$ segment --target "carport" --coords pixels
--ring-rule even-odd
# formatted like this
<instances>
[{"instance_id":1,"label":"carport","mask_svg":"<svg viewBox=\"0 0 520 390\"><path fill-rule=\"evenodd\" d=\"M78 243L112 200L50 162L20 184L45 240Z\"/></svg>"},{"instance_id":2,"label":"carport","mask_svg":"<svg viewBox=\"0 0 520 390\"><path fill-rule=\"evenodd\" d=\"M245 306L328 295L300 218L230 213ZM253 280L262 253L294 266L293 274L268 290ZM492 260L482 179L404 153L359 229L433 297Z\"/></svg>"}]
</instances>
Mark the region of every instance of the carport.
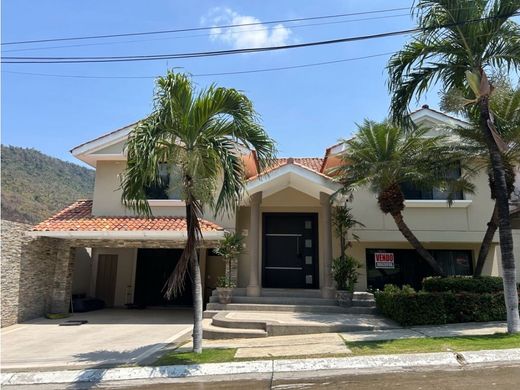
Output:
<instances>
[{"instance_id":1,"label":"carport","mask_svg":"<svg viewBox=\"0 0 520 390\"><path fill-rule=\"evenodd\" d=\"M94 298L103 300L107 307L121 308L128 307L153 307L176 306L191 307L191 293L188 282L184 295L172 301L163 300L162 287L174 268L186 241L186 221L184 217L158 217L144 218L132 216L101 217L92 215L92 200L83 200L75 203L49 219L35 226L29 234L35 238L30 244L35 248L26 258L37 257L29 263L48 264L45 268L46 275L41 277L41 283L46 292L38 310L40 314L68 312L72 302L78 302L77 300ZM209 248L213 248L224 235L224 231L220 226L205 220L200 220L204 242L199 249L199 260L203 283L205 282L206 259Z\"/></svg>"}]
</instances>

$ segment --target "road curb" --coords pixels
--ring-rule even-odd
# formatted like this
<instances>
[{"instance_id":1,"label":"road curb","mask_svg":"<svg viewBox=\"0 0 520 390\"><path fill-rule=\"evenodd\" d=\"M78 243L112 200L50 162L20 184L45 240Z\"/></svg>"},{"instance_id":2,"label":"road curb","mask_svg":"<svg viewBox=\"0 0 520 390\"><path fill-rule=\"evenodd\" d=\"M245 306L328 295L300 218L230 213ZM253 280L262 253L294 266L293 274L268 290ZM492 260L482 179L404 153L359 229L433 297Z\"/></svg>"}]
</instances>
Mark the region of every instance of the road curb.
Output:
<instances>
[{"instance_id":1,"label":"road curb","mask_svg":"<svg viewBox=\"0 0 520 390\"><path fill-rule=\"evenodd\" d=\"M432 367L447 368L455 368L474 364L493 363L520 363L520 349L475 351L456 353L448 352L434 353L381 355L315 359L268 360L240 362L150 367L130 367L102 369L68 370L40 372L17 372L1 374L1 386L12 385L56 384L75 383L97 383L127 380L186 378L191 377L225 375L233 375L253 373L276 373L321 370L332 370L351 369L372 371L376 369L388 370L393 369L415 369Z\"/></svg>"}]
</instances>

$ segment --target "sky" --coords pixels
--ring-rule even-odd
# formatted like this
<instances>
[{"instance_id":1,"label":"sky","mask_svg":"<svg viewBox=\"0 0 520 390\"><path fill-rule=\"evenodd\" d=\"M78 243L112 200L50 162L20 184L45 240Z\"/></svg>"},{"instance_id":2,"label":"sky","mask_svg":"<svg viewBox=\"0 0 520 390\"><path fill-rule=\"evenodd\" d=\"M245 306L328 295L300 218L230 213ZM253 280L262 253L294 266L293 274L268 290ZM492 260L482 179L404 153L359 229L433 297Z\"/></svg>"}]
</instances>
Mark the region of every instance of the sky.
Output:
<instances>
[{"instance_id":1,"label":"sky","mask_svg":"<svg viewBox=\"0 0 520 390\"><path fill-rule=\"evenodd\" d=\"M398 36L386 38L316 47L218 57L121 63L79 64L2 64L1 128L3 144L35 148L55 157L77 162L68 150L82 143L145 117L151 110L155 77L172 68L192 74L197 85L202 88L212 83L241 90L252 100L266 130L277 143L280 156L304 157L323 156L325 148L350 135L364 118L383 120L388 113L389 100L386 67L389 55L313 67L257 73L211 76L199 76L205 74L293 66L384 54L398 51L410 36ZM414 27L409 8L413 0L334 0L176 1L172 0L138 1L132 0L48 1L4 0L2 4L2 42L63 37L109 34L246 23L406 7L406 10L322 20L243 27L238 30L222 29L136 37L123 37L100 40L56 42L41 44L3 46L3 56L69 56L138 55L217 50L250 47L273 46L380 33ZM438 93L433 90L418 102L413 102L412 109L426 103L434 108L438 106Z\"/></svg>"}]
</instances>

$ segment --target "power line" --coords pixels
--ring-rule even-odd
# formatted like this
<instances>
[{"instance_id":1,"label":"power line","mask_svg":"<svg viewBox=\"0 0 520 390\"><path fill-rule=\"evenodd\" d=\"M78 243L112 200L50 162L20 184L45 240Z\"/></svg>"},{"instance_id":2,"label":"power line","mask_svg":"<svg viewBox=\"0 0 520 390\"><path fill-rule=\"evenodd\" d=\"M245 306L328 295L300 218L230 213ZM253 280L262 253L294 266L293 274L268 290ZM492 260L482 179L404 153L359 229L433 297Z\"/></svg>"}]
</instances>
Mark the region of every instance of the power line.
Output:
<instances>
[{"instance_id":1,"label":"power line","mask_svg":"<svg viewBox=\"0 0 520 390\"><path fill-rule=\"evenodd\" d=\"M256 48L238 49L215 51L165 54L150 55L132 56L91 57L2 57L2 63L87 63L110 62L145 61L168 59L181 59L220 56L227 55L249 53L271 51L318 46L357 41L400 35L407 34L419 31L416 27L415 29L404 30L377 34L344 38L329 40L279 46L273 46Z\"/></svg>"},{"instance_id":2,"label":"power line","mask_svg":"<svg viewBox=\"0 0 520 390\"><path fill-rule=\"evenodd\" d=\"M157 60L197 58L261 52L284 50L298 48L319 46L375 39L427 31L431 29L415 28L410 29L394 31L382 33L327 40L287 45L252 48L235 49L215 51L181 53L146 55L120 56L74 57L2 57L2 63L34 64L41 63L45 64L64 63L97 63L120 62L151 61ZM506 18L504 17L486 17L467 21L436 26L435 28L444 28L492 19ZM512 16L520 15L517 11Z\"/></svg>"},{"instance_id":3,"label":"power line","mask_svg":"<svg viewBox=\"0 0 520 390\"><path fill-rule=\"evenodd\" d=\"M204 34L196 34L152 39L130 40L110 42L101 42L54 46L38 47L19 49L14 49L2 50L3 53L12 52L37 51L46 50L78 47L97 46L130 43L137 43L164 40L171 40L204 37L218 36L224 34L230 34L234 35L243 33L243 31L219 31L221 32L216 32ZM385 19L408 16L409 16L408 12L407 13L399 14L373 17L352 19L346 20L315 23L301 24L289 27L292 29L318 26L349 23L364 21ZM266 27L252 30L247 30L247 32L257 32L270 30ZM276 25L273 29L277 28Z\"/></svg>"},{"instance_id":4,"label":"power line","mask_svg":"<svg viewBox=\"0 0 520 390\"><path fill-rule=\"evenodd\" d=\"M290 23L311 20L315 20L335 18L370 14L383 13L395 11L399 11L409 9L408 7L401 7L388 9L348 13L298 18L274 20L262 22L258 22L239 24L220 25L216 26L200 27L184 28L168 30L163 30L139 32L100 35L82 36L73 37L53 38L19 41L5 42L0 45L12 45L38 43L79 40L100 39L119 37L148 35L165 34L183 32L210 30L216 28L232 28L249 26L274 24L283 23Z\"/></svg>"},{"instance_id":5,"label":"power line","mask_svg":"<svg viewBox=\"0 0 520 390\"><path fill-rule=\"evenodd\" d=\"M387 53L382 53L358 57L320 62L281 67L264 68L240 71L234 71L214 73L191 74L192 77L205 77L214 76L233 75L279 71L294 69L313 67L360 60L390 55L394 52L385 52ZM23 72L2 70L3 73L48 77L67 78L92 79L154 79L158 76L99 76L77 75L50 74L44 73Z\"/></svg>"}]
</instances>

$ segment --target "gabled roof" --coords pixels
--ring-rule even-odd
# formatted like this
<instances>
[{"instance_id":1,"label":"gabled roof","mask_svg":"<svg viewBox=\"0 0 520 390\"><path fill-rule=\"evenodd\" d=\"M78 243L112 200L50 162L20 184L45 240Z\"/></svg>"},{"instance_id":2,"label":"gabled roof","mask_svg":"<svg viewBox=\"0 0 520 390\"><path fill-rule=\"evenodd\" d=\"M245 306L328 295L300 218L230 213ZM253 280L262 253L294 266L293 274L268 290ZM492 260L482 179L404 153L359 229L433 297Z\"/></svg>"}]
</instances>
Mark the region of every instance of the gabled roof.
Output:
<instances>
[{"instance_id":1,"label":"gabled roof","mask_svg":"<svg viewBox=\"0 0 520 390\"><path fill-rule=\"evenodd\" d=\"M35 235L46 235L45 232L60 233L108 233L112 232L127 233L142 233L146 232L153 233L161 232L168 233L185 233L187 229L186 217L152 217L114 216L92 216L92 200L79 200L48 219L40 223L33 227L32 232L41 233ZM223 232L223 228L216 224L202 219L200 219L202 233Z\"/></svg>"},{"instance_id":2,"label":"gabled roof","mask_svg":"<svg viewBox=\"0 0 520 390\"><path fill-rule=\"evenodd\" d=\"M414 122L426 117L433 120L433 121L440 122L447 124L456 124L460 126L467 126L470 124L465 121L437 110L430 108L426 103L421 108L411 112L409 115Z\"/></svg>"},{"instance_id":3,"label":"gabled roof","mask_svg":"<svg viewBox=\"0 0 520 390\"><path fill-rule=\"evenodd\" d=\"M313 157L307 157L297 158L288 157L284 158L280 158L276 159L274 163L269 167L258 174L248 178L249 181L254 180L284 166L289 164L293 164L316 173L321 174L321 167L323 162L323 158Z\"/></svg>"}]
</instances>

